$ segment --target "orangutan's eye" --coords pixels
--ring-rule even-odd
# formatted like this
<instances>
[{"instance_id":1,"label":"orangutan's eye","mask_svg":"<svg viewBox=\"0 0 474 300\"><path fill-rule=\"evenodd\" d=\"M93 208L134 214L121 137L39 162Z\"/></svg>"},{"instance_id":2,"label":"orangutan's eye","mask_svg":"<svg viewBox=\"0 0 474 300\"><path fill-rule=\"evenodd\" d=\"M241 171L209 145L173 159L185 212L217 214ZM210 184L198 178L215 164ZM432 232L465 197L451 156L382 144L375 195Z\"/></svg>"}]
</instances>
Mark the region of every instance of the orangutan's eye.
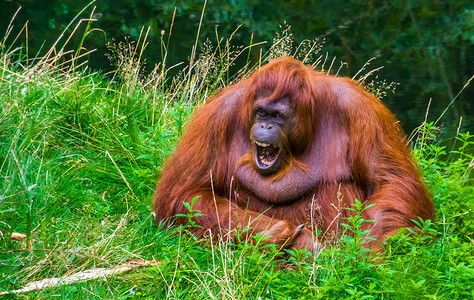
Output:
<instances>
[{"instance_id":1,"label":"orangutan's eye","mask_svg":"<svg viewBox=\"0 0 474 300\"><path fill-rule=\"evenodd\" d=\"M267 115L265 111L261 109L257 110L257 116L261 118L265 118Z\"/></svg>"}]
</instances>

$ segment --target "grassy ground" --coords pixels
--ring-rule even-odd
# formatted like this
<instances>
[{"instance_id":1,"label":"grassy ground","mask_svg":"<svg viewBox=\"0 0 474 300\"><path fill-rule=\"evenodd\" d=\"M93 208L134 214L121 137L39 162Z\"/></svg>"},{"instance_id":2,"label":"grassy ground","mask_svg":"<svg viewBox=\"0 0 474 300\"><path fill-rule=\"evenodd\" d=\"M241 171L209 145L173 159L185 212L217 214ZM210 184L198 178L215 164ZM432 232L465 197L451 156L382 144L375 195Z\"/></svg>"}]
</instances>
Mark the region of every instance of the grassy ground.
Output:
<instances>
[{"instance_id":1,"label":"grassy ground","mask_svg":"<svg viewBox=\"0 0 474 300\"><path fill-rule=\"evenodd\" d=\"M158 260L162 266L143 267L115 276L4 297L43 299L57 298L76 299L124 298L175 299L255 299L318 298L367 299L380 298L403 299L474 299L473 231L474 187L470 174L474 158L468 152L474 141L468 133L459 134L453 147L448 149L436 141L436 126L425 123L413 138L414 152L433 195L437 210L437 222L419 222L425 235L408 235L402 232L388 242L385 252L374 258L363 253L361 236L342 236L336 244L315 257L303 257L304 253L296 253L284 263L271 251L263 252L248 243L204 245L186 232L186 228L156 228L152 214L151 199L161 166L179 138L185 121L196 106L229 82L228 70L237 55L246 55L242 48L204 47L201 56L192 54L190 66L171 79L165 66L159 66L148 76L140 71L140 52L144 48L141 41L134 47L128 44L115 45L112 57L116 61L118 72L107 76L89 72L81 63L81 53L51 52L42 59L28 60L22 49L12 49L3 43L0 58L0 292L20 289L29 282L45 278L65 276L88 269L114 266L132 259ZM268 58L294 52L290 36L286 33L276 39ZM295 56L318 62L318 45L308 42ZM16 241L9 238L13 232L26 233L26 239ZM355 220L351 230L357 233L359 229ZM251 68L244 68L238 77L248 73ZM322 56L318 68L327 66Z\"/></svg>"}]
</instances>

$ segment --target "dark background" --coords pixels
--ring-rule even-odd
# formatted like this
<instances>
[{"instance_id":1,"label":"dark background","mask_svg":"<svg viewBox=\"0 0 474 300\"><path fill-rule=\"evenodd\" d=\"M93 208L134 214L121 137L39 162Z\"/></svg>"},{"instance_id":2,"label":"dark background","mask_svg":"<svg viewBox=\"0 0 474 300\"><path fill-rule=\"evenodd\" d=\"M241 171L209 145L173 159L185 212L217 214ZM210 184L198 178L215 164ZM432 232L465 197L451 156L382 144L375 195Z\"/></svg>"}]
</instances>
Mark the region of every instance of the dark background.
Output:
<instances>
[{"instance_id":1,"label":"dark background","mask_svg":"<svg viewBox=\"0 0 474 300\"><path fill-rule=\"evenodd\" d=\"M399 83L395 94L388 94L383 100L398 117L408 133L423 121L429 100L432 99L428 120L435 121L474 73L474 0L437 1L431 0L358 1L354 0L294 0L290 1L222 0L208 0L199 37L201 45L208 38L216 44L216 26L220 37L227 38L238 26L242 25L233 38L233 45L249 45L253 32L253 43L272 40L284 22L290 25L296 44L305 39L325 38L326 42L322 51L349 65L342 70L343 75L352 76L370 59L376 57L370 68L385 66L378 73L380 79ZM137 40L142 27L150 27L149 44L144 55L150 67L162 59L162 51L160 37L163 29L167 39L175 7L176 13L168 51L167 66L188 60L195 41L204 1L200 0L174 1L142 0L129 0L123 1L97 0L79 18L87 18L95 5L93 28L101 29L90 33L83 44L88 49L97 49L89 58L89 65L96 70L109 71L113 69L105 56L108 51L105 44L113 38L122 42L127 35L132 40ZM13 21L14 29L5 45L10 47L14 37L28 20L29 56L40 55L56 40L67 25L89 2L85 1L31 0L0 0L0 30L6 30L16 10L23 7ZM461 115L463 119L461 131L474 131L474 83L471 83L457 99L440 122L444 136L452 136L456 131ZM81 31L70 44L78 46L82 35ZM257 59L260 50L256 47L250 55L251 59ZM24 45L24 36L16 43ZM263 52L269 47L263 45Z\"/></svg>"}]
</instances>

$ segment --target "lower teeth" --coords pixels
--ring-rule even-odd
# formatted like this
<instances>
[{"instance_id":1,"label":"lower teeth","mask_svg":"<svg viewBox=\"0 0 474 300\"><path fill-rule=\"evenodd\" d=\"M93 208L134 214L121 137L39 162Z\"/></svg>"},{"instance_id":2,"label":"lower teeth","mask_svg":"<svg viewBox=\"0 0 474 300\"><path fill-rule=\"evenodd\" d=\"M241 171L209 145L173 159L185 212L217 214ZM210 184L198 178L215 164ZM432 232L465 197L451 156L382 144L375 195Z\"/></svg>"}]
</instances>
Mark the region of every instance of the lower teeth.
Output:
<instances>
[{"instance_id":1,"label":"lower teeth","mask_svg":"<svg viewBox=\"0 0 474 300\"><path fill-rule=\"evenodd\" d=\"M262 163L267 164L265 165L269 165L272 163L263 157L265 156L259 156L260 159Z\"/></svg>"}]
</instances>

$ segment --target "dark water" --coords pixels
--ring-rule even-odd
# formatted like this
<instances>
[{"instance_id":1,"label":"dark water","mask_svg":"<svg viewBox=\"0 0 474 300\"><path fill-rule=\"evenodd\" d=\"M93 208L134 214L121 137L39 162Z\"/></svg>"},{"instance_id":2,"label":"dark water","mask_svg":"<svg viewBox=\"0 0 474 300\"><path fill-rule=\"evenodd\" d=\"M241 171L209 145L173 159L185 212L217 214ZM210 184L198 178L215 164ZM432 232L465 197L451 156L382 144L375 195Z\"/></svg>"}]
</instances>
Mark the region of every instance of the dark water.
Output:
<instances>
[{"instance_id":1,"label":"dark water","mask_svg":"<svg viewBox=\"0 0 474 300\"><path fill-rule=\"evenodd\" d=\"M378 73L378 79L399 83L395 94L389 93L383 100L402 122L405 131L409 133L423 121L431 98L428 121L435 121L459 92L474 73L474 5L469 1L460 0L451 4L421 0L410 5L397 1L376 6L370 1L357 3L352 1L274 1L274 6L265 8L259 1L216 1L207 2L199 37L200 45L208 38L215 43L216 28L220 37L227 38L242 23L241 28L234 34L233 45L248 45L253 32L253 42L271 41L285 20L291 25L296 43L304 39L325 38L326 44L322 51L327 51L331 57L347 62L349 66L342 71L348 76L352 76L371 58L376 57L370 68L385 67ZM172 36L169 43L167 65L171 65L188 59L199 27L203 1L114 1L106 0L93 3L79 18L87 18L93 12L96 20L91 27L100 29L89 34L84 44L85 48L98 50L88 57L90 66L97 70L109 71L114 68L104 56L108 51L105 45L113 39L123 42L125 35L131 40L137 40L142 27L151 27L145 57L150 67L162 59L161 31L165 31L165 39L171 28L173 14L176 7ZM8 47L24 24L28 21L29 49L30 57L49 48L68 24L89 3L78 1L30 1L0 0L0 30L5 31L16 10L23 6L13 22L14 29L6 43ZM441 127L442 136L446 138L452 137L458 128L461 116L463 121L459 130L474 132L474 83L471 83L458 97L438 123ZM77 47L86 26L84 21L71 43L72 48ZM23 34L15 45L24 45L25 38ZM259 57L259 49L255 48L250 57ZM262 46L264 52L267 46Z\"/></svg>"}]
</instances>

